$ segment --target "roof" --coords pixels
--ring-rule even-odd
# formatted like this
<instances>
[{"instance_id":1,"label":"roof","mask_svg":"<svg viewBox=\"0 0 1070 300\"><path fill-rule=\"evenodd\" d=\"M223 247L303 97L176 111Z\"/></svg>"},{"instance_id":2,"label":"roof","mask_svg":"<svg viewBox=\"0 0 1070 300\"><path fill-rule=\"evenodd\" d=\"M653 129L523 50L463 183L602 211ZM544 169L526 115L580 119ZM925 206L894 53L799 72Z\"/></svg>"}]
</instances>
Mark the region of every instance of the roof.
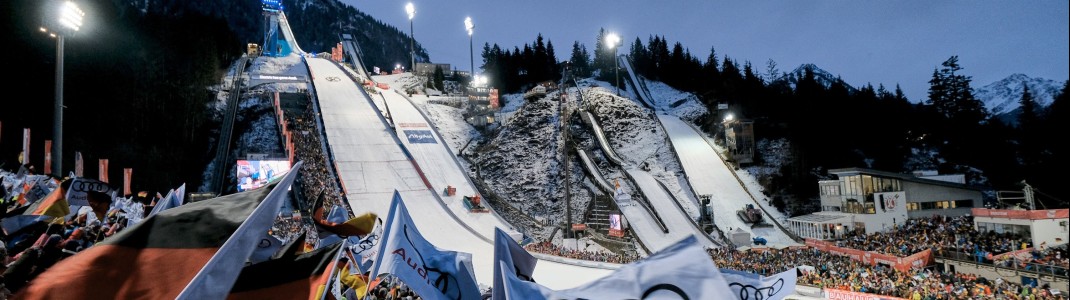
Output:
<instances>
[{"instance_id":1,"label":"roof","mask_svg":"<svg viewBox=\"0 0 1070 300\"><path fill-rule=\"evenodd\" d=\"M834 174L838 176L847 176L855 174L861 174L874 175L883 177L896 178L901 180L924 184L935 185L980 191L986 189L980 186L956 183L930 179L920 178L912 175L861 168L842 168L840 169L831 169L827 172L830 174Z\"/></svg>"},{"instance_id":2,"label":"roof","mask_svg":"<svg viewBox=\"0 0 1070 300\"><path fill-rule=\"evenodd\" d=\"M799 216L793 217L788 220L791 220L810 223L840 223L841 219L846 218L850 218L851 216L847 214L837 213L832 213L824 212L822 213L818 213ZM831 222L836 221L838 222Z\"/></svg>"}]
</instances>

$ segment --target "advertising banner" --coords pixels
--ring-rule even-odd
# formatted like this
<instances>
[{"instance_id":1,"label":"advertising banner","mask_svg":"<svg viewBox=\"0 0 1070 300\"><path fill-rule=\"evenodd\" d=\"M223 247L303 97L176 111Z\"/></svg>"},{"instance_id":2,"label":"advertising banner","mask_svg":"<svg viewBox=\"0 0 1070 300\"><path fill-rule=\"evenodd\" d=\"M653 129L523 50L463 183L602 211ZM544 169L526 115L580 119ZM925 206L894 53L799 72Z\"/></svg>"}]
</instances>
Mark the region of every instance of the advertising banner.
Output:
<instances>
[{"instance_id":1,"label":"advertising banner","mask_svg":"<svg viewBox=\"0 0 1070 300\"><path fill-rule=\"evenodd\" d=\"M99 159L98 162L98 179L103 182L107 183L108 181L108 159Z\"/></svg>"},{"instance_id":2,"label":"advertising banner","mask_svg":"<svg viewBox=\"0 0 1070 300\"><path fill-rule=\"evenodd\" d=\"M880 295L856 292L834 289L829 289L827 288L824 290L826 299L835 300L906 300L908 299Z\"/></svg>"},{"instance_id":3,"label":"advertising banner","mask_svg":"<svg viewBox=\"0 0 1070 300\"><path fill-rule=\"evenodd\" d=\"M434 137L433 133L429 130L403 130L404 133L408 141L412 144L424 143L429 144L433 144L438 143Z\"/></svg>"},{"instance_id":4,"label":"advertising banner","mask_svg":"<svg viewBox=\"0 0 1070 300\"><path fill-rule=\"evenodd\" d=\"M43 172L47 175L51 174L52 154L51 148L52 144L52 140L45 140L44 159L44 168Z\"/></svg>"}]
</instances>

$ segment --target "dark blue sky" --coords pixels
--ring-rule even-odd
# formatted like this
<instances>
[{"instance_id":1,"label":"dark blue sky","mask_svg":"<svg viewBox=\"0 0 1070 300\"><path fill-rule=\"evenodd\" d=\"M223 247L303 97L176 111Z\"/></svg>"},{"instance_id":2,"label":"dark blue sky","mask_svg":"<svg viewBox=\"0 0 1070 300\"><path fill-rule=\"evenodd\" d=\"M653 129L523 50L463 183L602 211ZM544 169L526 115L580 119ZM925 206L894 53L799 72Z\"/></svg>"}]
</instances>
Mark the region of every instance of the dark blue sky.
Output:
<instances>
[{"instance_id":1,"label":"dark blue sky","mask_svg":"<svg viewBox=\"0 0 1070 300\"><path fill-rule=\"evenodd\" d=\"M681 44L703 60L714 46L720 58L727 55L741 63L748 60L759 70L764 72L768 59L774 60L781 71L789 71L804 63L813 63L857 86L882 83L891 88L899 83L911 100L917 102L925 97L933 69L952 55L957 55L966 75L974 76L973 88L977 88L1016 73L1062 81L1070 79L1070 2L1065 0L1011 1L990 0L972 1L660 1L624 0L571 1L549 0L533 1L473 0L414 1L416 16L413 22L416 40L428 50L432 62L448 63L457 69L470 70L468 40L463 21L467 15L475 22L474 40L477 72L480 64L479 52L485 42L509 48L533 43L538 33L553 43L559 60L567 60L573 41L579 41L592 51L599 28L619 33L628 45L638 37L645 43L650 35L659 35ZM382 21L408 33L409 22L403 6L409 1L341 0Z\"/></svg>"}]
</instances>

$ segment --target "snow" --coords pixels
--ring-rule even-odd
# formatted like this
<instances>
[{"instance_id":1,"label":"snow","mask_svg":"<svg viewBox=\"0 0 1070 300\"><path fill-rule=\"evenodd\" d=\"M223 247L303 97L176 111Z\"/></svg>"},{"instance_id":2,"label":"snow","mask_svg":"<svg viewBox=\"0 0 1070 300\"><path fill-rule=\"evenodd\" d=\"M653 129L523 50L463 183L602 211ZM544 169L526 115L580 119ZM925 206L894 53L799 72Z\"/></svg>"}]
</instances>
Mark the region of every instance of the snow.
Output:
<instances>
[{"instance_id":1,"label":"snow","mask_svg":"<svg viewBox=\"0 0 1070 300\"><path fill-rule=\"evenodd\" d=\"M399 145L413 146L406 138L397 136L356 84L351 81L327 81L327 77L337 76L345 78L343 71L328 61L312 58L308 62L319 99L325 130L350 206L357 210L371 211L386 216L393 191L399 190L409 209L420 232L432 243L440 248L472 253L477 281L487 284L492 279L493 244L471 226L483 229L493 220L473 220L472 216L458 216L450 203L435 197L437 190L427 188L417 169ZM537 266L535 274L568 274L568 276L540 276L540 283L555 289L574 287L607 275L611 270L599 268L559 264L543 261ZM443 162L433 147L444 149L441 144L415 145L412 154L417 161L437 162L419 166L429 177L429 182L434 178L463 182L465 178L452 177L460 170L453 161ZM396 125L416 119L415 109L391 95L392 91L385 91L384 103L390 105Z\"/></svg>"}]
</instances>

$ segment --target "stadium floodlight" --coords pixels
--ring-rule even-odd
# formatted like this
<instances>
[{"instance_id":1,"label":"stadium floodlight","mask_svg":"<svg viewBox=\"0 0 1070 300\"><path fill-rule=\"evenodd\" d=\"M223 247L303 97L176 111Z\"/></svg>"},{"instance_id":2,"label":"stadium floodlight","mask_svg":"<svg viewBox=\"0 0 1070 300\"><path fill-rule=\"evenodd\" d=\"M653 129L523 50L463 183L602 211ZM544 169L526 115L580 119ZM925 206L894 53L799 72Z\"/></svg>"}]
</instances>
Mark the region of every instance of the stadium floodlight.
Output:
<instances>
[{"instance_id":1,"label":"stadium floodlight","mask_svg":"<svg viewBox=\"0 0 1070 300\"><path fill-rule=\"evenodd\" d=\"M50 37L56 38L57 42L56 70L54 111L53 133L52 168L52 173L58 176L62 176L62 171L63 119L64 55L65 39L66 35L79 31L83 25L85 14L76 3L69 1L64 1L58 8L56 22L60 28L54 28L50 33L48 28L42 26L38 29L44 33L48 33Z\"/></svg>"},{"instance_id":2,"label":"stadium floodlight","mask_svg":"<svg viewBox=\"0 0 1070 300\"><path fill-rule=\"evenodd\" d=\"M473 33L474 25L470 17L466 17L464 21L465 27L467 31L468 35L470 39L470 60L471 72L470 76L475 76L474 69L474 62L473 39Z\"/></svg>"},{"instance_id":3,"label":"stadium floodlight","mask_svg":"<svg viewBox=\"0 0 1070 300\"><path fill-rule=\"evenodd\" d=\"M410 23L410 53L411 61L410 70L415 70L415 59L414 42L413 25L413 21L415 14L415 8L413 3L409 2L405 7L406 12L408 16Z\"/></svg>"},{"instance_id":4,"label":"stadium floodlight","mask_svg":"<svg viewBox=\"0 0 1070 300\"><path fill-rule=\"evenodd\" d=\"M617 47L620 42L620 38L617 34L613 33L609 33L605 38L605 42L606 46L613 50L613 57L615 69L616 87L616 94L620 97L620 92L619 85L620 87L619 78L619 64L617 56Z\"/></svg>"}]
</instances>

